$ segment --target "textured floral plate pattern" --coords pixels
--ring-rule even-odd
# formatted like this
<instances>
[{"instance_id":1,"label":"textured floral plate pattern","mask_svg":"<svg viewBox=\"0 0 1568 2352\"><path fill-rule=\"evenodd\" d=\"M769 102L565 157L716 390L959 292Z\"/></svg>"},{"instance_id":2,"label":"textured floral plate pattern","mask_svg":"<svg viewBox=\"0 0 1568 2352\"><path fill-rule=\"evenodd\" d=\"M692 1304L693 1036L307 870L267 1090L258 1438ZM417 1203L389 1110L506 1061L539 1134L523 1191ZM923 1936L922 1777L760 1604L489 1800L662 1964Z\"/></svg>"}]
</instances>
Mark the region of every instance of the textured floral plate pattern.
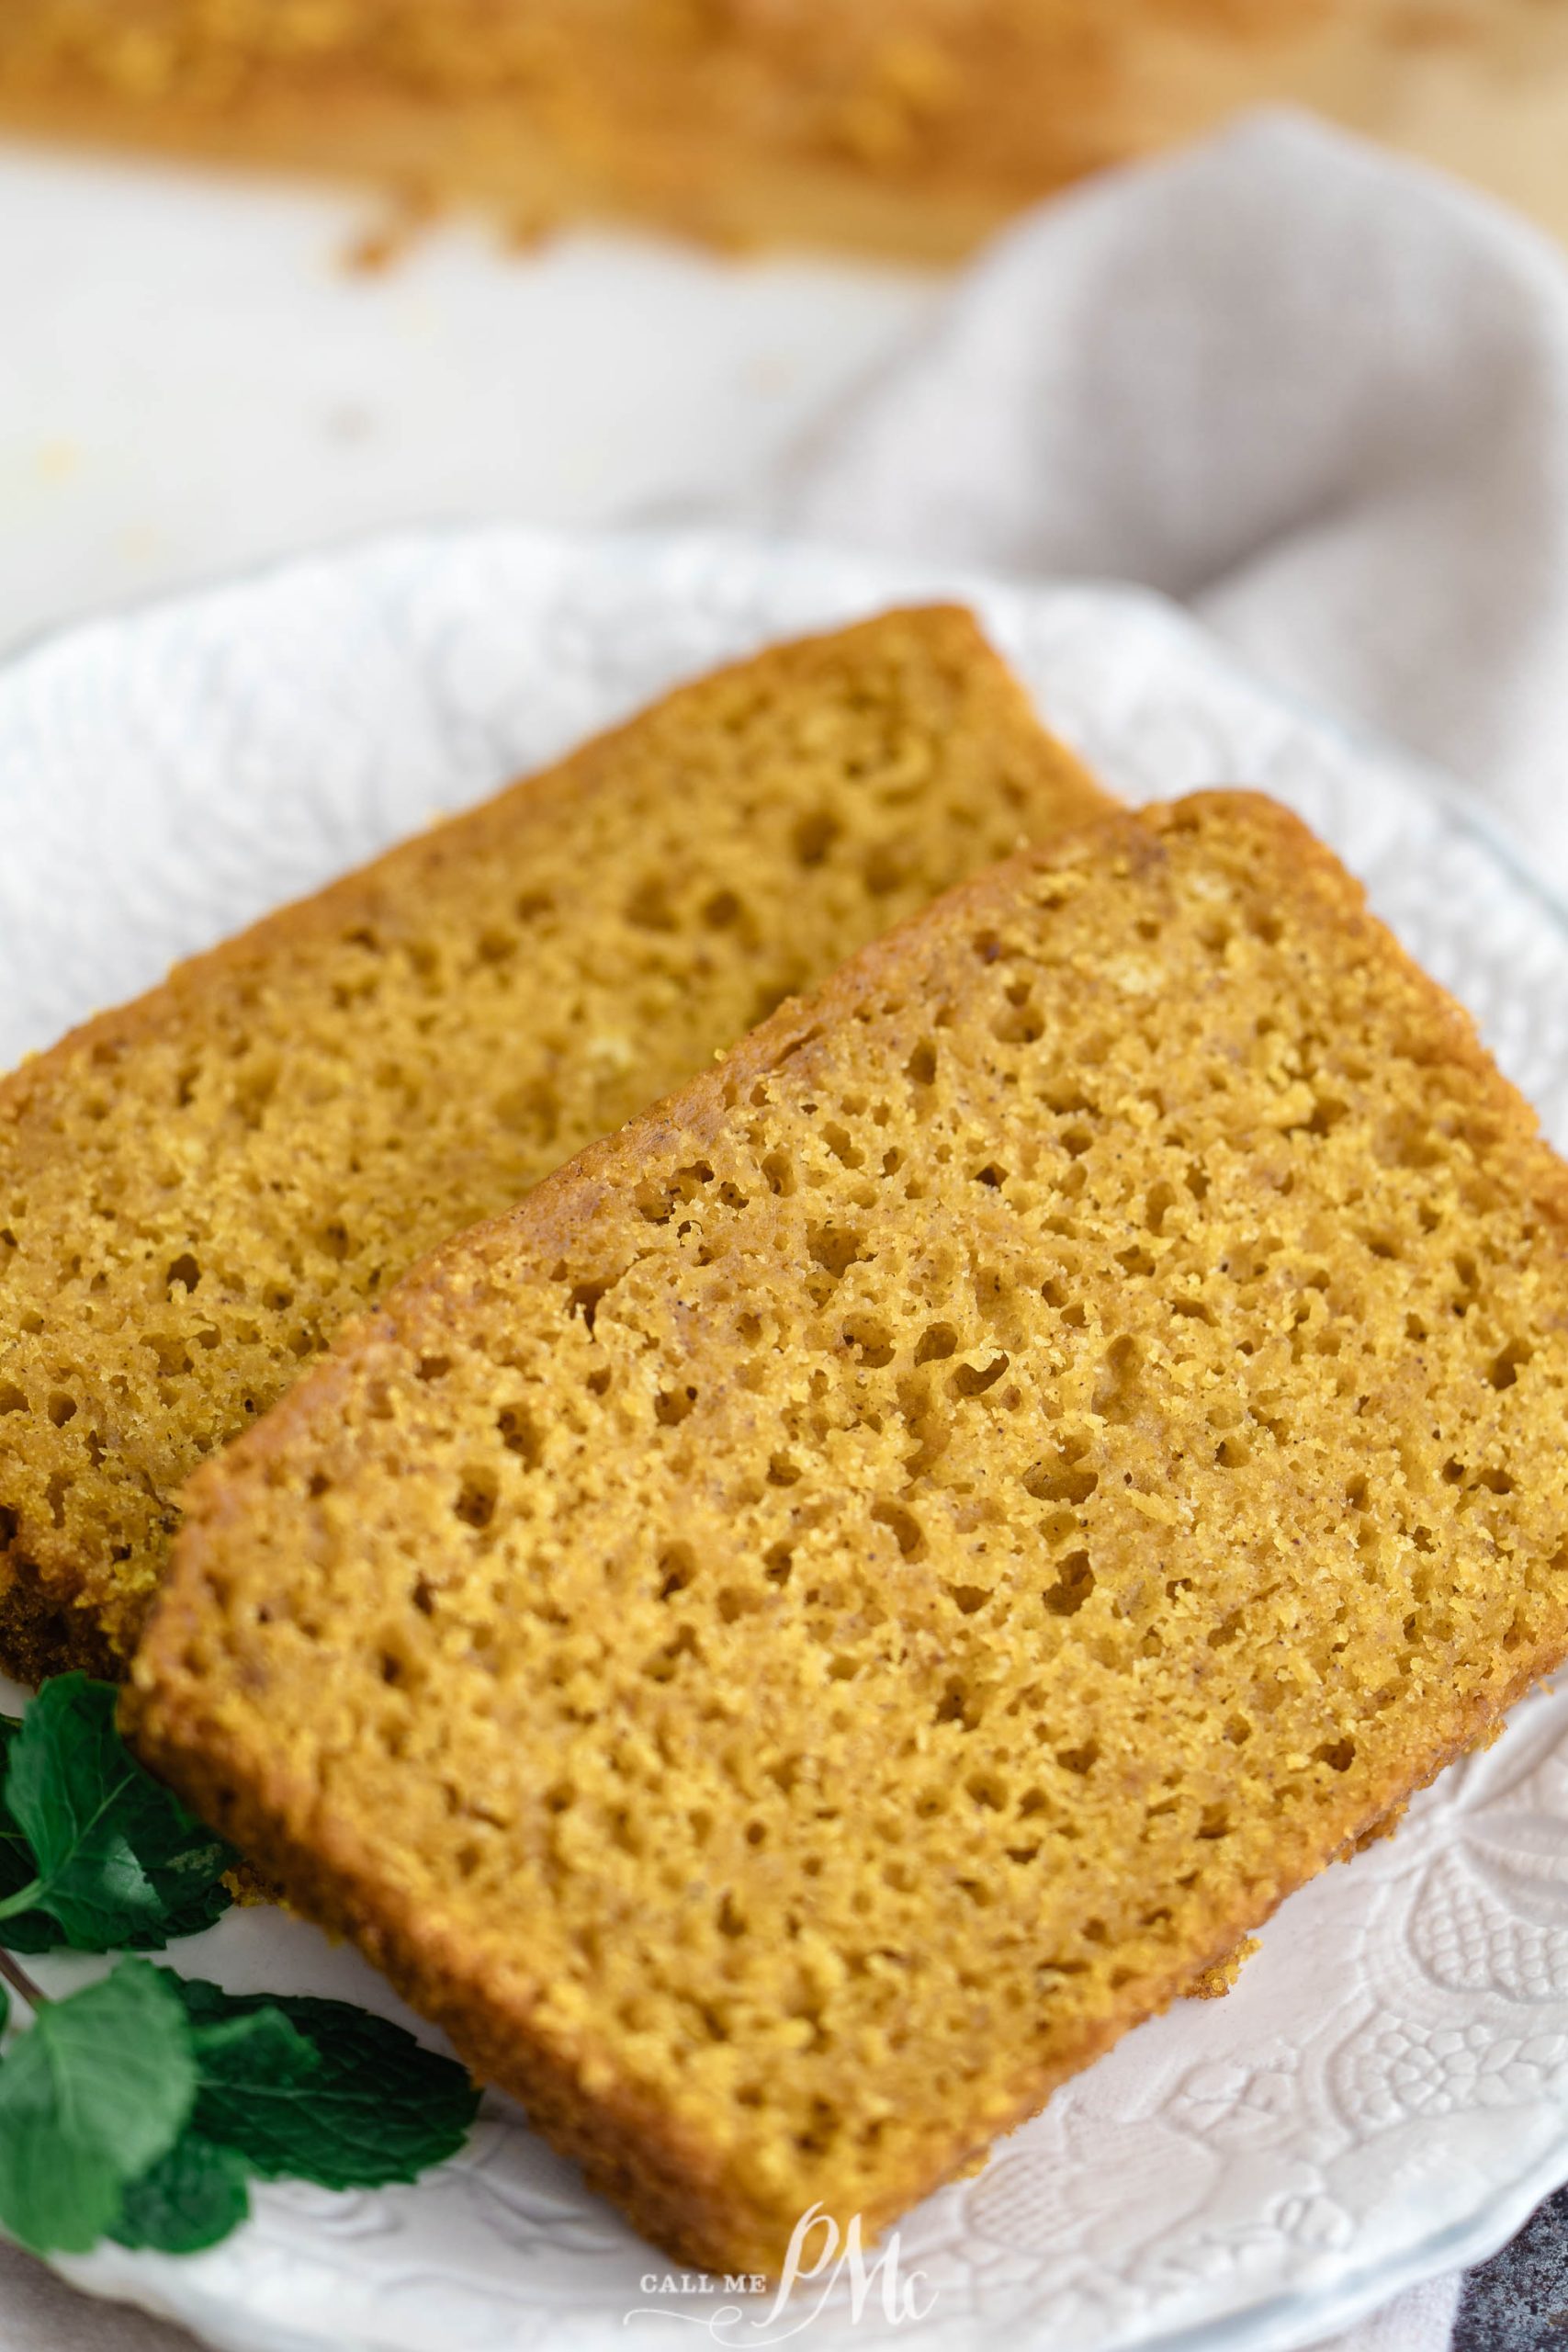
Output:
<instances>
[{"instance_id":1,"label":"textured floral plate pattern","mask_svg":"<svg viewBox=\"0 0 1568 2352\"><path fill-rule=\"evenodd\" d=\"M984 2173L933 2198L901 2230L901 2267L923 2273L919 2319L889 2320L877 2288L857 2320L844 2281L768 2324L766 2301L649 2292L668 2268L497 2100L461 2158L412 2189L340 2197L282 2184L259 2190L253 2223L226 2245L187 2263L110 2250L59 2267L87 2290L139 2302L237 2352L586 2352L588 2346L806 2341L818 2352L897 2340L929 2352L1109 2351L1281 2352L1331 2331L1416 2278L1489 2252L1568 2171L1568 1692L1530 1702L1495 1748L1445 1774L1394 1839L1329 1872L1279 1912L1229 1999L1185 2005L1130 2037L997 2151ZM678 678L784 634L935 593L972 601L1061 730L1132 799L1239 781L1286 799L1338 848L1407 944L1471 1008L1559 1142L1568 1144L1568 920L1451 787L1253 684L1167 606L1129 591L1023 589L751 541L691 536L580 540L498 530L403 539L304 563L195 599L73 630L0 672L0 1064L159 977L166 964L570 744ZM235 1985L339 1992L397 2013L387 1988L295 1921L251 1912L179 1951L180 1964Z\"/></svg>"}]
</instances>

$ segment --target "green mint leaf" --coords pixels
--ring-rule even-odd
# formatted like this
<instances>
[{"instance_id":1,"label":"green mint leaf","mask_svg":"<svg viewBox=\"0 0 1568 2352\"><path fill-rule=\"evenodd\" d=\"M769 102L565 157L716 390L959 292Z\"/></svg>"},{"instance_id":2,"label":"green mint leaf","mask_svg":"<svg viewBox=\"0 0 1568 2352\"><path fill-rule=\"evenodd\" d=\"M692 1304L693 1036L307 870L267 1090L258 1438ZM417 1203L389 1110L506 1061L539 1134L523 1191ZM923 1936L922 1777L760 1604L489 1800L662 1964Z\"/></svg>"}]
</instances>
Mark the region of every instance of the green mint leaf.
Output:
<instances>
[{"instance_id":1,"label":"green mint leaf","mask_svg":"<svg viewBox=\"0 0 1568 2352\"><path fill-rule=\"evenodd\" d=\"M38 1875L32 1851L0 1795L0 1905L35 1883ZM42 1911L29 1910L6 1919L0 1928L0 1946L27 1955L57 1948L63 1939L59 1925ZM0 1790L3 1793L11 1747L21 1729L21 1721L0 1716Z\"/></svg>"},{"instance_id":2,"label":"green mint leaf","mask_svg":"<svg viewBox=\"0 0 1568 2352\"><path fill-rule=\"evenodd\" d=\"M132 2177L170 2146L189 2116L197 2085L190 2027L173 1975L141 1960L127 1960L101 1981L41 2009L19 2048L29 2048L47 2058L60 2126L70 2138L103 2145Z\"/></svg>"},{"instance_id":3,"label":"green mint leaf","mask_svg":"<svg viewBox=\"0 0 1568 2352\"><path fill-rule=\"evenodd\" d=\"M125 2189L118 2220L107 2233L119 2244L132 2249L147 2248L172 2255L193 2255L224 2240L249 2217L248 2165L242 2156L187 2130L152 2166Z\"/></svg>"},{"instance_id":4,"label":"green mint leaf","mask_svg":"<svg viewBox=\"0 0 1568 2352\"><path fill-rule=\"evenodd\" d=\"M210 1841L199 1849L193 1849L193 1859L165 1871L156 1867L148 1872L164 1905L164 1916L156 1935L123 1938L122 1945L130 1950L161 1950L167 1944L204 1931L231 1908L233 1897L223 1882L223 1874L236 1866L240 1857L222 1841Z\"/></svg>"},{"instance_id":5,"label":"green mint leaf","mask_svg":"<svg viewBox=\"0 0 1568 2352\"><path fill-rule=\"evenodd\" d=\"M32 2251L85 2251L118 2220L124 2189L168 2153L188 2120L197 2087L190 2027L174 1978L142 1962L128 1960L100 1983L45 2007L0 2064L0 2226Z\"/></svg>"},{"instance_id":6,"label":"green mint leaf","mask_svg":"<svg viewBox=\"0 0 1568 2352\"><path fill-rule=\"evenodd\" d=\"M256 2099L286 2098L323 2071L320 2052L271 2001L197 2024L187 1998L198 2080L196 2118L207 2134L237 2147L243 2143L233 2132L236 2113Z\"/></svg>"},{"instance_id":7,"label":"green mint leaf","mask_svg":"<svg viewBox=\"0 0 1568 2352\"><path fill-rule=\"evenodd\" d=\"M220 1881L235 1855L131 1758L115 1729L116 1690L76 1672L45 1683L19 1727L5 1737L4 1825L10 1841L0 1852L0 1870L21 1868L17 1841L31 1855L38 1885L37 1900L20 1916L5 1920L3 1904L26 1890L28 1879L0 1884L0 1941L17 1951L36 1951L62 1941L80 1950L152 1949L209 1925L229 1904Z\"/></svg>"},{"instance_id":8,"label":"green mint leaf","mask_svg":"<svg viewBox=\"0 0 1568 2352\"><path fill-rule=\"evenodd\" d=\"M47 1912L57 1923L62 1940L79 1949L102 1951L156 1930L163 1906L124 1830L138 1794L132 1775L141 1777L114 1731L114 1693L77 1673L46 1683L8 1747L5 1804L34 1856L37 1899L31 1909Z\"/></svg>"},{"instance_id":9,"label":"green mint leaf","mask_svg":"<svg viewBox=\"0 0 1568 2352\"><path fill-rule=\"evenodd\" d=\"M0 2074L0 2225L19 2244L37 2253L89 2251L117 2217L124 2183L122 2168L101 2150L77 2145L57 2129L46 2066L28 2058L31 2034L25 2037Z\"/></svg>"},{"instance_id":10,"label":"green mint leaf","mask_svg":"<svg viewBox=\"0 0 1568 2352\"><path fill-rule=\"evenodd\" d=\"M479 2095L461 2066L423 2048L406 2031L346 2004L299 1996L234 1996L189 1979L179 1986L196 2035L201 2082L194 2119L197 2130L242 2154L263 2178L296 2177L330 2188L368 2188L413 2179L462 2147L478 2109ZM279 2019L311 2051L316 2064L307 2072L283 2071L277 2061L284 2045L238 2039L220 2047L211 2036L238 2019Z\"/></svg>"}]
</instances>

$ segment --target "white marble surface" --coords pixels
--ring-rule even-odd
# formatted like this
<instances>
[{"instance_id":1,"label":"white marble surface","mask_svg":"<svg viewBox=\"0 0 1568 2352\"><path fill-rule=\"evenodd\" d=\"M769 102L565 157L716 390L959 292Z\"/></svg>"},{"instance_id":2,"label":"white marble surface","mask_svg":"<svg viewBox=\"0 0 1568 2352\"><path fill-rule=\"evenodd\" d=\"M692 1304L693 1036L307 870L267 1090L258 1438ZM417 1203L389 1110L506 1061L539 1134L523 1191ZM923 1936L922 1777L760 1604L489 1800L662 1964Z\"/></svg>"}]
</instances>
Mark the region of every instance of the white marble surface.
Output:
<instances>
[{"instance_id":1,"label":"white marble surface","mask_svg":"<svg viewBox=\"0 0 1568 2352\"><path fill-rule=\"evenodd\" d=\"M722 502L931 308L941 281L914 273L794 260L733 261L648 238L578 234L509 254L482 223L457 222L428 232L387 272L356 275L346 257L385 210L367 196L59 155L0 142L0 651L54 622L382 526L445 520L596 524Z\"/></svg>"}]
</instances>

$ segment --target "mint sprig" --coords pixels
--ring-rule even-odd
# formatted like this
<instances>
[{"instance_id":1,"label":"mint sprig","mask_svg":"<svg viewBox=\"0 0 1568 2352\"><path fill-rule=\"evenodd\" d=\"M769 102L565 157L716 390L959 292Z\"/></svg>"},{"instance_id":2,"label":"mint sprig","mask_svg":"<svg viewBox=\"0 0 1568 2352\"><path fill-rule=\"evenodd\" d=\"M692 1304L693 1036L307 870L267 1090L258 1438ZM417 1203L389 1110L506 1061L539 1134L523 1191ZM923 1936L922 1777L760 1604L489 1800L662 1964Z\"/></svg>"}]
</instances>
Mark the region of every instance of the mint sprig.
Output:
<instances>
[{"instance_id":1,"label":"mint sprig","mask_svg":"<svg viewBox=\"0 0 1568 2352\"><path fill-rule=\"evenodd\" d=\"M117 2219L107 2233L117 2243L128 2247L185 2256L206 2250L231 2234L250 2215L249 2168L242 2156L187 2130L148 2171L124 2189Z\"/></svg>"},{"instance_id":2,"label":"mint sprig","mask_svg":"<svg viewBox=\"0 0 1568 2352\"><path fill-rule=\"evenodd\" d=\"M461 2149L477 2110L478 2096L462 2068L426 2049L401 2029L348 2004L306 1996L233 1996L192 1979L179 1987L196 2030L202 2078L195 2115L196 2127L243 2154L259 2177L297 2177L328 2188L365 2188L408 2182ZM311 2063L301 2068L299 2052L307 2052Z\"/></svg>"},{"instance_id":3,"label":"mint sprig","mask_svg":"<svg viewBox=\"0 0 1568 2352\"><path fill-rule=\"evenodd\" d=\"M16 1951L39 1952L64 1944L80 1951L152 1950L213 1923L231 1900L221 1882L239 1858L138 1764L118 1736L115 1688L75 1673L47 1682L20 1724L0 1717L0 1755L6 1766L0 1802L0 1942Z\"/></svg>"},{"instance_id":4,"label":"mint sprig","mask_svg":"<svg viewBox=\"0 0 1568 2352\"><path fill-rule=\"evenodd\" d=\"M0 2228L36 2252L84 2252L106 2234L125 2245L185 2254L219 2241L247 2216L249 2178L296 2177L335 2190L412 2181L460 2149L476 2115L479 2095L459 2065L424 2049L405 2030L340 2002L234 1995L132 1958L98 1984L56 2002L39 1999L34 2023L0 2061Z\"/></svg>"},{"instance_id":5,"label":"mint sprig","mask_svg":"<svg viewBox=\"0 0 1568 2352\"><path fill-rule=\"evenodd\" d=\"M0 2067L0 2225L34 2251L85 2252L115 2225L126 2188L167 2153L179 2136L195 2101L197 2075L187 2024L173 1980L145 1962L127 1961L103 1982L39 2009L31 2030L18 2039Z\"/></svg>"},{"instance_id":6,"label":"mint sprig","mask_svg":"<svg viewBox=\"0 0 1568 2352\"><path fill-rule=\"evenodd\" d=\"M248 2216L251 2178L296 2177L335 2190L411 2181L463 2145L479 2097L460 2065L427 2051L404 2030L345 2004L303 1996L235 1996L137 1959L122 1960L101 1983L50 2001L6 1951L159 1944L209 1923L227 1904L220 1875L236 1858L129 1757L114 1731L114 1690L73 1674L46 1685L19 1725L0 1717L0 1972L32 2010L31 2030L11 2035L0 2064L0 2229L36 2252L83 2252L107 2235L128 2246L186 2255L220 2242ZM11 2015L0 1981L0 2034Z\"/></svg>"}]
</instances>

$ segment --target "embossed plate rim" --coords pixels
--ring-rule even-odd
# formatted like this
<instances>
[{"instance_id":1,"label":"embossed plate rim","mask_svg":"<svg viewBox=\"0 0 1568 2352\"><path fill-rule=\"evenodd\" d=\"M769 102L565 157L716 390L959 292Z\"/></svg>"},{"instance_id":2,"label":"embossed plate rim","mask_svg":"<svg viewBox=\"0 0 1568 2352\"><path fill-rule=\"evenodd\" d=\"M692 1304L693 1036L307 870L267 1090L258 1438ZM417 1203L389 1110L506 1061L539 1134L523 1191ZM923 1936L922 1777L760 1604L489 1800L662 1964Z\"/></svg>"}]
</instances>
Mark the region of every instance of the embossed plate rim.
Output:
<instances>
[{"instance_id":1,"label":"embossed plate rim","mask_svg":"<svg viewBox=\"0 0 1568 2352\"><path fill-rule=\"evenodd\" d=\"M1113 586L1032 587L942 567L894 565L829 550L716 532L580 536L493 526L399 534L271 566L250 576L49 634L0 664L0 732L31 686L91 675L101 692L105 662L132 670L137 646L185 631L230 642L247 618L333 582L353 589L391 626L422 576L470 563L477 576L514 559L535 581L552 574L564 599L614 581L623 597L709 598L704 609L719 632L701 660L895 600L942 594L976 602L1004 640L1048 610L1091 635L1098 629L1125 655L1189 677L1194 695L1266 713L1322 761L1422 797L1516 901L1528 901L1568 956L1568 910L1502 826L1430 768L1253 681L1188 619L1146 592ZM1345 2324L1416 2280L1492 2251L1568 2171L1568 2108L1555 2104L1550 2148L1466 2215L1393 2252L1312 2286L1286 2286L1188 2325L1140 2330L1113 2325L1101 2343L1169 2352L1282 2352ZM193 2269L142 2256L96 2256L56 2266L80 2285L201 2327L233 2352L292 2352L334 2341L363 2348L389 2339L364 2334L344 2337L329 2318L312 2331L238 2309ZM901 2337L915 2346L963 2341L980 2315L962 2311ZM538 2305L497 2344L556 2340L548 2311ZM1009 2345L1037 2341L1047 2312L1001 2323ZM1568 1721L1568 1694L1530 1702L1531 1721ZM812 2337L820 2346L871 2340L872 2332L822 2327ZM656 2345L691 2338L674 2322L641 2336ZM1568 1094L1555 1122L1561 1136Z\"/></svg>"}]
</instances>

